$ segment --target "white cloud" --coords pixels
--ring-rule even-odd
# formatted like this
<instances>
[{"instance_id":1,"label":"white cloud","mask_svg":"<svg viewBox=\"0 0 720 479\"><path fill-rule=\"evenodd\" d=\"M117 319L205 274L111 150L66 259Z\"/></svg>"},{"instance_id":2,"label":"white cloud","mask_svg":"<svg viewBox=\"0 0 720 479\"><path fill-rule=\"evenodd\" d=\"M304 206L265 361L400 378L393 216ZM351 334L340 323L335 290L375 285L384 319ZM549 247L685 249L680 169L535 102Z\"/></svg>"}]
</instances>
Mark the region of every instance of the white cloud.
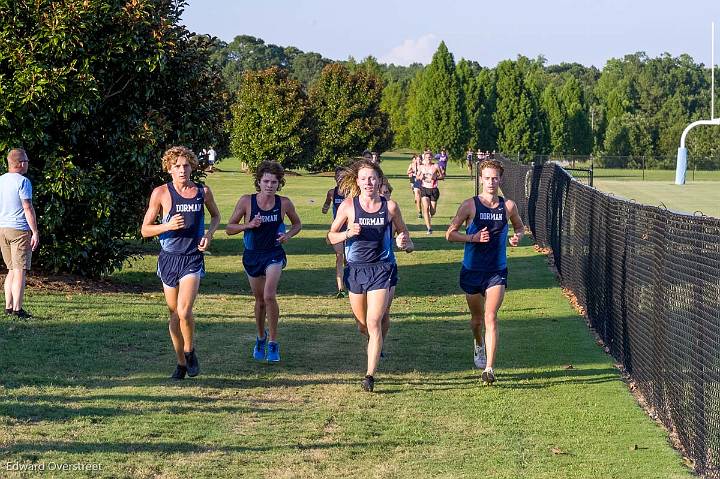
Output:
<instances>
[{"instance_id":1,"label":"white cloud","mask_svg":"<svg viewBox=\"0 0 720 479\"><path fill-rule=\"evenodd\" d=\"M379 62L388 64L393 63L397 65L409 65L414 62L425 64L429 64L439 44L439 40L437 36L431 33L423 36L417 39L405 39L402 44L391 49L389 53L379 58Z\"/></svg>"}]
</instances>

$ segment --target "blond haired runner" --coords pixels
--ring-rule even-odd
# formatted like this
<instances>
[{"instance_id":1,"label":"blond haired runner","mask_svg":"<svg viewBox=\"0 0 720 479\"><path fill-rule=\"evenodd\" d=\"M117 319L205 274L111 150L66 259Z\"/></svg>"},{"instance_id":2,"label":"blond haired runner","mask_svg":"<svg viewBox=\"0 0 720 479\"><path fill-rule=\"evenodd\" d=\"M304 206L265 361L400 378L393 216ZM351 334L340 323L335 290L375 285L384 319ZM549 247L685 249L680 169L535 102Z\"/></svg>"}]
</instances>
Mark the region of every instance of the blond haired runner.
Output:
<instances>
[{"instance_id":1,"label":"blond haired runner","mask_svg":"<svg viewBox=\"0 0 720 479\"><path fill-rule=\"evenodd\" d=\"M497 329L497 313L502 303L507 282L507 268L506 249L508 230L508 220L513 224L514 234L509 240L510 246L517 246L524 233L524 227L515 203L498 196L500 181L504 170L502 164L495 160L485 160L478 166L482 184L482 194L463 201L445 234L448 241L466 243L460 276L460 286L466 294L466 298L471 314L471 325L475 342L475 365L483 369L482 382L489 385L495 381L494 364L498 336ZM458 231L463 224L467 228L464 234ZM485 326L484 337L481 331Z\"/></svg>"},{"instance_id":2,"label":"blond haired runner","mask_svg":"<svg viewBox=\"0 0 720 479\"><path fill-rule=\"evenodd\" d=\"M397 281L397 267L393 250L393 228L398 234L394 241L399 248L408 252L412 251L413 244L397 203L381 196L380 191L384 176L379 166L370 160L362 159L349 166L339 187L347 196L339 208L327 236L329 243L334 244L345 242L347 265L344 272L344 281L349 292L350 304L356 319L360 333L368 338L366 375L361 382L362 389L369 392L374 390L375 374L383 346L383 340L389 329L389 308Z\"/></svg>"},{"instance_id":3,"label":"blond haired runner","mask_svg":"<svg viewBox=\"0 0 720 479\"><path fill-rule=\"evenodd\" d=\"M200 280L205 274L203 253L208 249L214 234L220 222L220 213L209 187L196 184L191 179L191 172L199 167L196 155L186 147L176 146L167 150L162 159L163 168L171 175L172 181L155 188L152 193L140 232L144 238L159 236L161 249L158 259L157 273L163 284L164 294L170 314L169 329L177 359L177 366L170 378L181 381L187 375L193 377L199 375L199 364L195 350L195 323L192 309L199 289ZM208 230L204 231L204 211L206 207L212 218ZM162 212L161 223L157 225L157 217Z\"/></svg>"}]
</instances>

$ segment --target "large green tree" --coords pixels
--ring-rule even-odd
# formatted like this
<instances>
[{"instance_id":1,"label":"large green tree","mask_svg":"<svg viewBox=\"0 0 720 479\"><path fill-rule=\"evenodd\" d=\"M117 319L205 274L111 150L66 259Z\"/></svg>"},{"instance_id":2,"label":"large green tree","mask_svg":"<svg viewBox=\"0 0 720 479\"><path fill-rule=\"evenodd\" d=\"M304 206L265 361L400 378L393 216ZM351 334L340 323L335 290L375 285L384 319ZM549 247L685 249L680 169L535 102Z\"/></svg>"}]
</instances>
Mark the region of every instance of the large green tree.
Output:
<instances>
[{"instance_id":1,"label":"large green tree","mask_svg":"<svg viewBox=\"0 0 720 479\"><path fill-rule=\"evenodd\" d=\"M462 142L470 148L475 149L480 142L480 131L483 127L481 121L485 106L484 91L478 80L479 73L481 69L478 64L461 59L457 66L456 70L463 97L463 103L465 110Z\"/></svg>"},{"instance_id":2,"label":"large green tree","mask_svg":"<svg viewBox=\"0 0 720 479\"><path fill-rule=\"evenodd\" d=\"M359 68L352 72L344 65L336 63L326 66L318 79L311 87L309 96L313 112L318 141L315 156L307 166L312 171L320 171L332 169L347 157L360 155L365 148L381 152L392 146L392 134L390 128L388 115L380 108L383 87L382 80L373 72L365 68Z\"/></svg>"},{"instance_id":3,"label":"large green tree","mask_svg":"<svg viewBox=\"0 0 720 479\"><path fill-rule=\"evenodd\" d=\"M592 145L592 135L582 88L578 80L572 76L567 76L563 85L559 93L559 97L566 117L566 123L567 145L564 153L586 155L591 153Z\"/></svg>"},{"instance_id":4,"label":"large green tree","mask_svg":"<svg viewBox=\"0 0 720 479\"><path fill-rule=\"evenodd\" d=\"M226 102L220 77L209 65L210 43L206 37L194 37L179 23L184 2L140 0L125 2L90 0L79 2L62 2L47 0L0 2L0 123L0 151L22 145L32 159L29 175L35 186L35 203L41 235L38 263L43 269L93 275L106 274L119 267L131 252L125 240L137 235L150 189L165 180L159 160L165 148L180 143L196 150L222 143Z\"/></svg>"},{"instance_id":5,"label":"large green tree","mask_svg":"<svg viewBox=\"0 0 720 479\"><path fill-rule=\"evenodd\" d=\"M496 106L497 97L496 88L495 71L491 69L483 69L479 73L476 79L479 93L482 98L483 105L478 118L478 145L470 145L486 151L493 151L498 149L497 142L498 132L494 117Z\"/></svg>"},{"instance_id":6,"label":"large green tree","mask_svg":"<svg viewBox=\"0 0 720 479\"><path fill-rule=\"evenodd\" d=\"M549 126L551 149L551 153L555 155L561 154L565 154L569 152L569 137L568 116L563 104L559 98L556 86L550 82L546 87L543 93L542 102L545 111Z\"/></svg>"},{"instance_id":7,"label":"large green tree","mask_svg":"<svg viewBox=\"0 0 720 479\"><path fill-rule=\"evenodd\" d=\"M448 50L444 42L441 42L430 63L421 76L415 86L414 103L408 113L408 121L412 146L419 149L424 147L439 148L444 146L452 157L457 158L464 157L464 137L465 111L463 103L462 91L456 74L456 70L452 54Z\"/></svg>"},{"instance_id":8,"label":"large green tree","mask_svg":"<svg viewBox=\"0 0 720 479\"><path fill-rule=\"evenodd\" d=\"M408 88L399 81L395 81L385 86L382 93L381 110L388 114L389 124L393 134L394 142L394 147L406 147L410 146L410 140L407 119Z\"/></svg>"},{"instance_id":9,"label":"large green tree","mask_svg":"<svg viewBox=\"0 0 720 479\"><path fill-rule=\"evenodd\" d=\"M266 70L244 72L232 109L231 148L233 155L239 157L250 168L254 168L265 160L275 160L287 167L303 166L310 161L314 148L314 131L312 125L312 117L307 97L300 83L288 77L288 71L275 66Z\"/></svg>"},{"instance_id":10,"label":"large green tree","mask_svg":"<svg viewBox=\"0 0 720 479\"><path fill-rule=\"evenodd\" d=\"M537 151L536 131L534 129L534 108L530 90L526 87L523 76L515 62L507 60L499 63L496 68L497 80L496 85L497 93L496 110L494 114L494 118L498 131L498 147L501 152L510 153L529 153Z\"/></svg>"}]
</instances>

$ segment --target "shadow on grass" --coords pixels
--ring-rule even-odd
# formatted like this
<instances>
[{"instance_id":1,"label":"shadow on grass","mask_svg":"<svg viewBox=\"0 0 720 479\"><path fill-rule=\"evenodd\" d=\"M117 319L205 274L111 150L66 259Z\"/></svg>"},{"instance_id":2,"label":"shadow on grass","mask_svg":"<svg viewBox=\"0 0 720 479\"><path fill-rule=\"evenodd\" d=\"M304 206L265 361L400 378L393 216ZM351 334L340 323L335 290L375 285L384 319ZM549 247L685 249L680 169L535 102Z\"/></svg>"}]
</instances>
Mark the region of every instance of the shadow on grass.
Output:
<instances>
[{"instance_id":1,"label":"shadow on grass","mask_svg":"<svg viewBox=\"0 0 720 479\"><path fill-rule=\"evenodd\" d=\"M201 376L178 383L167 379L174 366L174 358L164 322L118 318L99 321L28 324L21 326L0 322L0 332L6 340L0 352L3 373L0 384L7 388L27 386L138 387L194 387L213 388L300 387L309 385L342 383L346 379L337 376L360 374L365 364L365 338L358 334L353 320L349 318L334 320L304 318L280 322L279 337L283 361L277 365L253 361L251 357L255 334L254 323L246 319L237 323L198 321L196 341L202 370ZM546 387L556 380L599 382L618 378L612 369L585 369L584 364L602 362L605 356L588 336L583 322L573 318L509 319L500 321L499 365L506 370L531 370L512 373L509 381L522 387L523 382L537 383L537 387ZM398 375L417 372L429 374L452 374L450 378L433 377L428 381L446 381L461 386L466 379L456 377L458 372L468 371L472 366L472 339L466 318L458 314L456 319L432 320L415 313L396 314L385 347L390 357L380 365L381 375Z\"/></svg>"},{"instance_id":2,"label":"shadow on grass","mask_svg":"<svg viewBox=\"0 0 720 479\"><path fill-rule=\"evenodd\" d=\"M130 394L130 395L110 397L96 396L36 395L21 395L0 402L0 415L11 417L27 423L56 421L61 422L76 418L85 417L95 418L125 416L139 416L149 413L184 414L196 412L221 413L257 413L282 412L281 408L268 409L242 406L218 406L204 407L197 405L188 404L189 396L177 396L170 398L159 396L146 396ZM82 406L78 408L77 404L86 401L91 402L98 400L117 401L118 404L135 406L130 408L118 407ZM137 408L139 402L161 403L149 407L145 404ZM173 404L164 404L162 402L172 400Z\"/></svg>"},{"instance_id":3,"label":"shadow on grass","mask_svg":"<svg viewBox=\"0 0 720 479\"><path fill-rule=\"evenodd\" d=\"M371 441L321 441L309 443L290 443L281 440L271 445L265 446L217 445L202 444L187 442L148 441L136 442L103 442L105 443L66 441L49 441L26 443L16 443L9 447L8 453L33 453L62 452L77 454L110 453L124 454L133 453L163 453L167 454L180 453L233 453L266 452L313 450L360 448L392 448L407 447L406 442L376 439ZM415 440L412 445L420 446L428 442Z\"/></svg>"}]
</instances>

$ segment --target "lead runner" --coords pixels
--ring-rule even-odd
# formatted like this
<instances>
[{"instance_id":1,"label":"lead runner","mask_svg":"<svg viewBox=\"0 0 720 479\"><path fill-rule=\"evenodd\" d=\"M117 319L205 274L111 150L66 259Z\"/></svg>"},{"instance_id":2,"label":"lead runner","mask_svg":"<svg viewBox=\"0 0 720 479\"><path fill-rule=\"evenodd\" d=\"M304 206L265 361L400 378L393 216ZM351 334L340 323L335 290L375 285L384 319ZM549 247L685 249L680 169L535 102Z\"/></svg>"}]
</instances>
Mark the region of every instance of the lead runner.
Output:
<instances>
[{"instance_id":1,"label":"lead runner","mask_svg":"<svg viewBox=\"0 0 720 479\"><path fill-rule=\"evenodd\" d=\"M169 329L178 364L171 378L180 381L187 375L193 377L199 375L199 364L195 351L194 341L195 325L192 308L199 289L200 280L205 274L203 253L207 250L220 221L220 213L209 187L196 184L190 180L192 170L199 168L196 155L186 147L176 146L167 150L162 159L163 168L171 175L172 181L153 190L140 232L144 238L159 236L161 249L158 259L157 273L163 284L163 289L170 315ZM210 212L211 222L208 230L204 232L204 207ZM157 217L162 210L162 223L157 225Z\"/></svg>"},{"instance_id":2,"label":"lead runner","mask_svg":"<svg viewBox=\"0 0 720 479\"><path fill-rule=\"evenodd\" d=\"M502 304L507 283L507 269L506 248L509 219L513 226L514 234L509 240L510 246L517 246L524 233L524 227L515 203L498 195L500 181L504 170L502 164L496 160L484 160L479 167L483 189L481 194L466 200L461 204L446 233L447 241L466 243L460 276L460 287L466 294L466 298L471 314L471 326L475 342L475 366L483 369L482 376L483 383L490 385L495 382L494 363L498 337L497 328L497 313ZM458 232L462 225L466 225L466 234ZM485 335L481 333L485 325Z\"/></svg>"},{"instance_id":3,"label":"lead runner","mask_svg":"<svg viewBox=\"0 0 720 479\"><path fill-rule=\"evenodd\" d=\"M383 339L389 328L389 316L388 307L392 299L397 281L397 267L393 250L393 227L398 234L395 240L397 247L410 253L414 248L397 203L379 195L384 176L379 166L370 160L362 159L350 165L341 183L341 190L348 195L339 208L327 236L330 244L339 244L345 241L347 264L344 273L345 284L348 289L351 307L356 319L360 333L368 337L366 374L361 383L362 389L370 393L374 390L375 374L383 346ZM342 230L346 223L348 229Z\"/></svg>"}]
</instances>

